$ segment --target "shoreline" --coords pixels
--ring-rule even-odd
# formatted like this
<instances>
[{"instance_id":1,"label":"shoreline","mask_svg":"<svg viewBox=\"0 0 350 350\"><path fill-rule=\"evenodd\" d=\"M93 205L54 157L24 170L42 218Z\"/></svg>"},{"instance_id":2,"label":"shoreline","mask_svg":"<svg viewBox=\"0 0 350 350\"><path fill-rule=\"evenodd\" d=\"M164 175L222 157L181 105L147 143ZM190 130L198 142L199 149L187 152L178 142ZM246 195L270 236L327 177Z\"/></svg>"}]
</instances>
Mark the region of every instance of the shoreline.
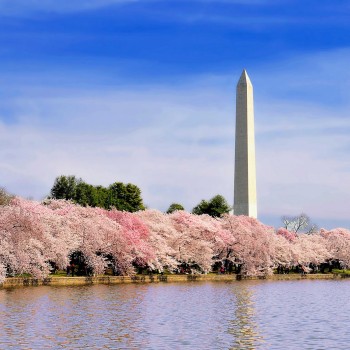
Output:
<instances>
[{"instance_id":1,"label":"shoreline","mask_svg":"<svg viewBox=\"0 0 350 350\"><path fill-rule=\"evenodd\" d=\"M8 278L0 285L0 289L19 287L36 286L79 286L99 284L111 285L124 284L166 283L187 282L228 282L248 280L267 280L272 281L295 280L338 280L348 278L350 278L350 275L342 274L335 274L330 273L326 274L308 274L304 275L298 274L279 274L268 276L243 277L239 275L230 274L214 275L216 274L204 275L147 275L125 276L107 276L87 277L83 276L73 277L48 277L41 280L33 278L12 277Z\"/></svg>"}]
</instances>

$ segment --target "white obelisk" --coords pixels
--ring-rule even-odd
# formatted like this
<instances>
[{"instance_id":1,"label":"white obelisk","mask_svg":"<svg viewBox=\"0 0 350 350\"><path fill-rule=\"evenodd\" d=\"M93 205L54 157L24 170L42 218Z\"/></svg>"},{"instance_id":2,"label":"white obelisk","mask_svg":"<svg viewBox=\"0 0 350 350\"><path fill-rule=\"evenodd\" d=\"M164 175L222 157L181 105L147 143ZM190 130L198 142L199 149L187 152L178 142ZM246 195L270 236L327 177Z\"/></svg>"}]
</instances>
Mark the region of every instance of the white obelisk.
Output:
<instances>
[{"instance_id":1,"label":"white obelisk","mask_svg":"<svg viewBox=\"0 0 350 350\"><path fill-rule=\"evenodd\" d=\"M235 161L234 192L234 215L244 215L256 218L257 214L256 183L255 141L254 124L254 114L253 91L253 86L245 69L242 74L238 82L236 93L236 116Z\"/></svg>"}]
</instances>

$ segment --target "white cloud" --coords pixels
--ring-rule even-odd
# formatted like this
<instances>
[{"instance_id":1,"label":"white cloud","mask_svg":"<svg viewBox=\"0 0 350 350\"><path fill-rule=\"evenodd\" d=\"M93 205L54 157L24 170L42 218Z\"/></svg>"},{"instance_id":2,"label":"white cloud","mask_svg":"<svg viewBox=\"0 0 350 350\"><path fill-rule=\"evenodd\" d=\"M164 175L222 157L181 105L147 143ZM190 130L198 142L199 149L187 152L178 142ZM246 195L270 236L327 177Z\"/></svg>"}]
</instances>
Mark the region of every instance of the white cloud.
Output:
<instances>
[{"instance_id":1,"label":"white cloud","mask_svg":"<svg viewBox=\"0 0 350 350\"><path fill-rule=\"evenodd\" d=\"M318 114L317 120L309 121L294 115L290 106L285 106L284 110L285 116L279 121L269 119L273 124L272 128L257 125L257 144L260 199L265 214L269 215L278 213L283 214L296 214L303 211L314 217L329 217L335 219L347 218L348 212L347 202L350 198L350 187L348 183L350 172L350 161L348 157L350 146L350 140L343 130L350 130L350 118L345 119L342 115L336 116L308 107L309 114ZM260 124L265 117L260 116Z\"/></svg>"},{"instance_id":2,"label":"white cloud","mask_svg":"<svg viewBox=\"0 0 350 350\"><path fill-rule=\"evenodd\" d=\"M350 225L348 206L350 195L349 177L350 173L350 161L348 156L350 149L350 140L348 136L350 131L350 75L346 68L350 55L350 49L342 49L333 51L294 57L287 61L261 68L255 75L255 90L259 92L256 102L258 171L260 171L259 184L261 209L266 216L289 214L297 214L304 211L324 225Z\"/></svg>"},{"instance_id":3,"label":"white cloud","mask_svg":"<svg viewBox=\"0 0 350 350\"><path fill-rule=\"evenodd\" d=\"M234 131L234 86L240 72L234 76L192 77L192 81L181 85L137 86L88 89L77 87L70 91L51 87L22 87L20 95L7 99L7 107L18 122L0 123L0 184L17 194L39 198L47 194L56 175L75 174L94 184L106 185L115 181L133 182L141 187L147 205L164 210L173 201L183 203L189 210L201 200L221 193L231 202L233 197ZM325 62L331 57L338 73L342 71L339 65L347 62L344 50L341 55L334 53L314 56L314 65L324 69L309 72L309 64L294 65L291 71L289 62L281 63L278 70L253 68L250 74L255 87L256 107L256 131L259 213L262 218L277 218L284 214L295 214L304 211L314 218L321 218L334 224L348 219L350 161L348 156L350 148L349 132L350 128L349 107L346 96L349 92L347 79L334 90L339 74L331 74ZM340 93L344 95L339 103L328 103L327 98L337 97ZM318 100L308 89L317 88ZM306 83L297 81L301 76ZM283 79L283 84L278 78L278 73ZM310 95L310 102L305 96Z\"/></svg>"},{"instance_id":4,"label":"white cloud","mask_svg":"<svg viewBox=\"0 0 350 350\"><path fill-rule=\"evenodd\" d=\"M231 180L218 182L218 177L224 177L227 172L232 173L233 163L223 164L222 159L232 156L233 140L229 131L222 122L227 116L226 111L218 112L211 102L203 103L200 98L201 91L194 91L191 105L188 100L188 90L182 94L177 91L156 89L148 91L115 91L103 94L97 91L69 96L53 96L46 91L41 96L17 99L16 103L19 107L19 124L2 125L1 135L7 135L0 140L1 181L8 189L25 196L41 197L48 192L56 175L63 174L75 174L93 183L106 185L115 181L128 181L138 184L143 190L146 203L164 209L173 201L180 201L190 208L206 195L213 195L217 192L229 192L233 185ZM205 145L213 142L225 143L209 147ZM28 185L29 176L36 185ZM212 164L212 169L208 169L208 163ZM212 95L212 102L218 96ZM227 122L233 127L233 120ZM208 91L202 92L208 97ZM225 142L232 146L227 148Z\"/></svg>"}]
</instances>

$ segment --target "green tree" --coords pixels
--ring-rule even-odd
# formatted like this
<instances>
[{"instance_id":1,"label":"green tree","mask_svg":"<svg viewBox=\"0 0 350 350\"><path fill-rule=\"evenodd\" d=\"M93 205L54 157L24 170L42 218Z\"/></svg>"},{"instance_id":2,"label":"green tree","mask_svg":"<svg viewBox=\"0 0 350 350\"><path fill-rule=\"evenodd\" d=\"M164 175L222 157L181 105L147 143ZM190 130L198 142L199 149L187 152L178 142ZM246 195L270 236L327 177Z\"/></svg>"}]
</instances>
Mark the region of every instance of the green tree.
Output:
<instances>
[{"instance_id":1,"label":"green tree","mask_svg":"<svg viewBox=\"0 0 350 350\"><path fill-rule=\"evenodd\" d=\"M66 176L62 175L56 178L53 186L50 192L50 196L55 199L57 199L74 200L76 192L76 188L78 184L82 182L82 180L81 179L77 179L74 175L70 175Z\"/></svg>"},{"instance_id":2,"label":"green tree","mask_svg":"<svg viewBox=\"0 0 350 350\"><path fill-rule=\"evenodd\" d=\"M99 207L107 209L115 208L122 211L134 212L136 211L145 209L141 195L141 190L135 185L129 183L125 184L120 182L116 182L107 188L100 186L94 186L85 182L81 179L79 179L72 175L68 176L61 175L55 179L55 181L50 193L52 198L57 199L62 199L71 200L80 205L84 206Z\"/></svg>"},{"instance_id":3,"label":"green tree","mask_svg":"<svg viewBox=\"0 0 350 350\"><path fill-rule=\"evenodd\" d=\"M176 203L172 203L169 207L167 211L165 212L169 214L175 212L173 211L178 211L185 210L183 206L180 204Z\"/></svg>"},{"instance_id":4,"label":"green tree","mask_svg":"<svg viewBox=\"0 0 350 350\"><path fill-rule=\"evenodd\" d=\"M99 202L97 188L92 185L88 184L84 182L81 182L76 185L75 194L73 200L78 204L85 206L95 207L98 206Z\"/></svg>"},{"instance_id":5,"label":"green tree","mask_svg":"<svg viewBox=\"0 0 350 350\"><path fill-rule=\"evenodd\" d=\"M192 213L198 215L207 214L213 217L219 217L226 213L227 213L231 210L231 206L229 206L226 200L223 196L219 195L216 195L208 201L204 200L201 201L198 205L193 208Z\"/></svg>"},{"instance_id":6,"label":"green tree","mask_svg":"<svg viewBox=\"0 0 350 350\"><path fill-rule=\"evenodd\" d=\"M96 193L96 199L97 201L96 206L99 207L103 208L108 209L107 202L108 194L109 192L107 188L102 186L97 186L95 187Z\"/></svg>"},{"instance_id":7,"label":"green tree","mask_svg":"<svg viewBox=\"0 0 350 350\"><path fill-rule=\"evenodd\" d=\"M126 184L119 182L115 182L108 187L107 206L108 209L114 207L118 210L124 211L133 212L145 209L141 196L141 190L137 186L130 183Z\"/></svg>"}]
</instances>

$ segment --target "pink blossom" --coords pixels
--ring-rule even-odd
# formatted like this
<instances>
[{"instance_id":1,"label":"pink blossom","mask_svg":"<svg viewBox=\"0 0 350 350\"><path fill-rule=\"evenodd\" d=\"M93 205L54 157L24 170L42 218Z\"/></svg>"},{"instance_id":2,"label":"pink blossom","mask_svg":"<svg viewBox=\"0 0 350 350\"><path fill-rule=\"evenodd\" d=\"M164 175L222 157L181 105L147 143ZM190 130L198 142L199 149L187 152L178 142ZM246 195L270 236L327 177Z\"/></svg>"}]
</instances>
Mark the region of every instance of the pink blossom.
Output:
<instances>
[{"instance_id":1,"label":"pink blossom","mask_svg":"<svg viewBox=\"0 0 350 350\"><path fill-rule=\"evenodd\" d=\"M279 235L283 237L289 241L291 242L295 240L297 238L297 234L294 232L289 231L285 228L282 227L277 230L277 235Z\"/></svg>"},{"instance_id":2,"label":"pink blossom","mask_svg":"<svg viewBox=\"0 0 350 350\"><path fill-rule=\"evenodd\" d=\"M324 230L314 234L296 234L281 228L275 232L274 228L265 225L255 219L244 216L226 215L220 218L213 218L207 215L196 215L181 211L165 214L155 210L148 210L132 213L79 206L65 200L48 200L42 203L16 197L9 204L1 206L0 215L0 284L6 276L27 273L36 278L44 278L50 273L51 263L63 269L69 264L72 253L77 252L81 253L88 268L95 274L103 274L108 266L112 266L119 274L130 275L135 273L134 266L145 266L161 271L165 269L171 272L184 263L201 272L207 273L211 270L214 263L231 261L241 267L241 274L250 276L271 274L274 268L281 266L288 267L313 264L318 265L331 260L338 260L345 266L350 266L350 231L344 229Z\"/></svg>"}]
</instances>

